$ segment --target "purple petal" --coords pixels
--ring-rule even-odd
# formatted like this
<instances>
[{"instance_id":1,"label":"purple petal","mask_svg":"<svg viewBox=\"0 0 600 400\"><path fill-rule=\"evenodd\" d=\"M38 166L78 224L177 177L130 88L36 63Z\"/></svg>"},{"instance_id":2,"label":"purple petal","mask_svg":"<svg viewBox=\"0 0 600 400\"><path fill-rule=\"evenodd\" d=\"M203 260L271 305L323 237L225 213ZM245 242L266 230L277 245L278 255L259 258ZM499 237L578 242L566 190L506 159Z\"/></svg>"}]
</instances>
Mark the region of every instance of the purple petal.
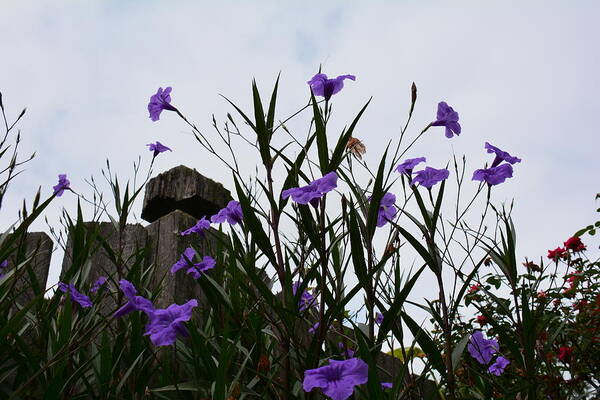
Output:
<instances>
[{"instance_id":1,"label":"purple petal","mask_svg":"<svg viewBox=\"0 0 600 400\"><path fill-rule=\"evenodd\" d=\"M410 174L416 165L427 160L426 159L425 157L419 157L412 159L408 159L403 162L396 167L395 171L399 172L400 173L406 173Z\"/></svg>"},{"instance_id":2,"label":"purple petal","mask_svg":"<svg viewBox=\"0 0 600 400\"><path fill-rule=\"evenodd\" d=\"M499 184L504 182L507 178L511 178L513 175L513 167L509 164L503 164L498 166L490 168L484 169L479 169L474 172L472 180L483 181L487 183L491 186Z\"/></svg>"},{"instance_id":3,"label":"purple petal","mask_svg":"<svg viewBox=\"0 0 600 400\"><path fill-rule=\"evenodd\" d=\"M123 279L119 281L119 283L120 287L124 294L129 298L134 298L137 293L137 291L134 285L130 282L127 280Z\"/></svg>"},{"instance_id":4,"label":"purple petal","mask_svg":"<svg viewBox=\"0 0 600 400\"><path fill-rule=\"evenodd\" d=\"M365 362L357 358L340 361L336 360L330 360L328 365L314 369L305 371L303 386L305 392L309 392L316 387L321 389L324 394L335 400L345 400L353 394L355 386L366 383L368 378L368 367Z\"/></svg>"},{"instance_id":5,"label":"purple petal","mask_svg":"<svg viewBox=\"0 0 600 400\"><path fill-rule=\"evenodd\" d=\"M186 335L187 331L183 323L191 319L193 308L198 305L197 300L193 299L182 305L173 304L165 309L158 309L148 314L150 321L147 325L145 335L149 335L153 344L157 346L163 346L172 345L175 341L178 334Z\"/></svg>"},{"instance_id":6,"label":"purple petal","mask_svg":"<svg viewBox=\"0 0 600 400\"><path fill-rule=\"evenodd\" d=\"M419 171L415 173L415 177L412 181L412 184L418 183L423 186L429 189L436 184L448 178L450 172L446 169L437 169L429 167L426 167L425 170Z\"/></svg>"}]
</instances>

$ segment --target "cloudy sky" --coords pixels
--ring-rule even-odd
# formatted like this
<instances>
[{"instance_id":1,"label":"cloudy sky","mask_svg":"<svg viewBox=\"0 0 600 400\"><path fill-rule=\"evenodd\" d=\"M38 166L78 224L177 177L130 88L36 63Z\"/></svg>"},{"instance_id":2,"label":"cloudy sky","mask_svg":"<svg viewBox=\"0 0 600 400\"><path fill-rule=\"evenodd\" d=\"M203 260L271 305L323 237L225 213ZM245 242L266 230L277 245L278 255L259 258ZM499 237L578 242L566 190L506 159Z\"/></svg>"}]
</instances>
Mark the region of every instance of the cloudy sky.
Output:
<instances>
[{"instance_id":1,"label":"cloudy sky","mask_svg":"<svg viewBox=\"0 0 600 400\"><path fill-rule=\"evenodd\" d=\"M164 114L158 124L149 120L146 108L149 96L160 86L173 86L173 102L210 136L212 114L221 121L231 109L218 94L224 94L245 109L250 105L250 83L254 76L265 95L281 70L279 118L283 119L306 103L308 94L306 82L320 67L329 75L352 74L358 76L335 99L334 126L341 129L372 95L373 100L356 133L368 147L366 161L375 166L388 140L396 138L409 106L409 86L414 80L420 90L412 134L434 119L437 102L445 100L459 112L463 135L448 141L440 128L432 129L411 156L427 155L429 164L442 167L454 154L466 154L471 171L491 160L482 147L486 140L522 158L513 178L494 191L494 203L514 201L520 256L539 257L595 218L594 194L600 191L597 120L600 113L600 58L598 50L600 3L552 1L425 2L393 1L270 2L122 1L66 1L6 2L0 14L0 90L9 116L15 116L23 106L29 109L21 124L23 154L37 151L36 157L12 186L0 212L0 229L6 229L14 221L23 198L31 200L39 185L47 197L59 173L67 173L73 188L88 195L92 192L83 180L93 175L99 182L106 157L121 177L131 176L132 164L140 154L146 166L151 157L144 144L159 140L174 150L156 159L155 174L184 163L232 189L231 175L195 143L189 129L173 115ZM69 193L57 200L47 214L51 223L57 222L61 206L73 210L77 197ZM56 282L62 253L55 253L49 284ZM258 159L242 156L242 165L251 169ZM33 228L48 231L42 220Z\"/></svg>"}]
</instances>

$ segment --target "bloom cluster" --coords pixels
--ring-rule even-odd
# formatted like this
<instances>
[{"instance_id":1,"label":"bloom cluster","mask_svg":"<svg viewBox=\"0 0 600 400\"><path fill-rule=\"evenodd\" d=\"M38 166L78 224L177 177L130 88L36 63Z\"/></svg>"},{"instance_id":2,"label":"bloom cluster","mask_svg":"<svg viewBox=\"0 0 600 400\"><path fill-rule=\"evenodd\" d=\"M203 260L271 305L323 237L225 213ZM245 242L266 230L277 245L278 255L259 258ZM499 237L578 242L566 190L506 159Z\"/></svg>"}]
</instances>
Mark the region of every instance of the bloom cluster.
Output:
<instances>
[{"instance_id":1,"label":"bloom cluster","mask_svg":"<svg viewBox=\"0 0 600 400\"><path fill-rule=\"evenodd\" d=\"M419 183L420 185L430 189L436 184L448 178L450 172L446 169L437 169L427 166L423 170L415 172L415 176L413 179L412 176L414 167L422 162L426 161L426 157L417 157L419 158L408 159L399 164L395 169L395 171L406 175L410 180L412 177L411 184Z\"/></svg>"},{"instance_id":2,"label":"bloom cluster","mask_svg":"<svg viewBox=\"0 0 600 400\"><path fill-rule=\"evenodd\" d=\"M56 197L61 197L65 189L70 189L70 182L67 178L67 174L59 174L58 177L58 181L57 185L53 186L53 190Z\"/></svg>"},{"instance_id":3,"label":"bloom cluster","mask_svg":"<svg viewBox=\"0 0 600 400\"><path fill-rule=\"evenodd\" d=\"M334 172L330 172L324 176L313 181L309 184L305 186L292 188L283 191L281 196L284 200L291 196L292 200L299 204L307 204L309 203L315 207L317 207L319 199L321 199L324 195L337 187L338 175Z\"/></svg>"},{"instance_id":4,"label":"bloom cluster","mask_svg":"<svg viewBox=\"0 0 600 400\"><path fill-rule=\"evenodd\" d=\"M488 153L495 153L495 158L490 167L483 169L478 169L474 172L472 180L487 182L486 183L491 186L496 185L504 182L508 178L512 177L513 173L512 165L522 161L519 158L512 156L508 153L486 142L485 147ZM505 160L506 164L500 164Z\"/></svg>"},{"instance_id":5,"label":"bloom cluster","mask_svg":"<svg viewBox=\"0 0 600 400\"><path fill-rule=\"evenodd\" d=\"M153 344L157 346L165 346L172 345L175 341L178 335L186 337L190 335L184 323L191 319L192 311L198 304L197 300L193 299L182 305L172 304L165 309L156 309L150 300L138 295L135 285L124 279L119 282L121 289L129 301L113 314L115 318L121 317L131 312L138 311L142 311L148 316L149 320L144 335L149 335Z\"/></svg>"},{"instance_id":6,"label":"bloom cluster","mask_svg":"<svg viewBox=\"0 0 600 400\"><path fill-rule=\"evenodd\" d=\"M203 237L206 231L210 228L211 224L220 224L226 222L232 225L241 224L243 220L243 215L240 203L234 200L230 200L226 207L222 209L216 214L212 216L210 222L204 216L193 226L181 232L181 235L189 235L193 233L196 233Z\"/></svg>"},{"instance_id":7,"label":"bloom cluster","mask_svg":"<svg viewBox=\"0 0 600 400\"><path fill-rule=\"evenodd\" d=\"M77 290L73 284L67 284L59 281L58 285L58 289L64 293L68 293L70 296L72 301L78 303L81 307L86 308L91 307L93 304L89 297L81 293Z\"/></svg>"},{"instance_id":8,"label":"bloom cluster","mask_svg":"<svg viewBox=\"0 0 600 400\"><path fill-rule=\"evenodd\" d=\"M94 282L90 290L90 292L94 293L95 292L99 290L106 282L107 281L107 277L105 276L101 276Z\"/></svg>"},{"instance_id":9,"label":"bloom cluster","mask_svg":"<svg viewBox=\"0 0 600 400\"><path fill-rule=\"evenodd\" d=\"M339 349L346 360L330 360L328 365L305 371L303 386L306 393L319 387L323 394L335 400L344 400L351 396L356 386L368 382L367 364L354 356L354 350L339 342ZM146 332L155 344L162 345L173 343L178 333L186 334L184 322L189 320L192 308L198 304L194 299L181 306L174 304L163 310L155 310L150 301L128 290L129 308L144 311L150 319ZM300 205L323 206L326 194L337 188L338 174L333 170L303 186L285 188L281 194L281 199L289 199ZM418 171L414 171L419 164L427 162L424 156L405 160L395 167L395 171L407 178L413 190L417 190L417 184L431 190L435 185L448 179L450 172L445 168L435 168L426 165ZM470 338L468 349L471 355L480 363L486 365L489 373L499 376L511 362L498 354L499 350L498 342L493 339L486 339L481 331L475 331ZM485 149L495 157L490 167L476 170L471 179L484 182L491 186L502 183L513 174L513 164L522 161L518 158L486 142ZM231 200L227 206L211 217L204 216L193 226L181 232L181 235L199 234L203 236L212 224L228 223L234 225L243 223L243 215L240 203ZM197 280L217 263L212 257L204 256L201 260L193 247L188 247L171 268L172 275L183 268ZM356 80L355 75L342 75L330 79L326 74L318 73L307 82L313 95L323 97L327 108L328 101L343 89L345 80ZM437 106L436 119L427 126L423 133L430 127L445 127L445 136L449 139L462 133L458 112L442 100ZM396 196L393 192L385 192L374 206L378 208L376 225L381 228L397 217ZM171 103L171 87L160 89L151 96L148 108L151 120L158 121L163 110L179 112ZM316 295L307 290L297 294L301 282L293 282L293 294L298 297L298 309L303 312L316 306ZM361 158L366 149L360 140L350 137L346 150ZM155 155L171 149L157 142L148 146ZM475 296L481 287L478 283L469 289L469 294ZM314 334L320 326L318 321L307 330ZM383 314L377 313L375 323L383 324ZM481 315L477 320L483 326L488 321ZM383 383L385 388L391 387L391 383Z\"/></svg>"},{"instance_id":10,"label":"bloom cluster","mask_svg":"<svg viewBox=\"0 0 600 400\"><path fill-rule=\"evenodd\" d=\"M179 260L172 266L170 270L171 274L175 274L179 270L183 268L188 268L186 272L191 275L195 279L199 279L202 274L208 270L214 268L216 264L216 262L212 257L208 256L204 256L200 262L196 263L193 262L194 257L197 256L197 252L193 248L189 247L184 250L184 251Z\"/></svg>"},{"instance_id":11,"label":"bloom cluster","mask_svg":"<svg viewBox=\"0 0 600 400\"><path fill-rule=\"evenodd\" d=\"M316 301L316 297L308 291L306 289L300 296L298 306L301 312L306 310L317 306ZM298 289L302 282L299 281L294 282L292 287L293 295L296 296Z\"/></svg>"},{"instance_id":12,"label":"bloom cluster","mask_svg":"<svg viewBox=\"0 0 600 400\"><path fill-rule=\"evenodd\" d=\"M499 343L494 339L486 339L481 331L477 330L472 334L467 347L470 355L483 365L489 365L488 372L489 372L499 377L503 373L505 368L510 364L509 360L501 356L497 357L494 363L490 365L490 363L493 357L499 350Z\"/></svg>"},{"instance_id":13,"label":"bloom cluster","mask_svg":"<svg viewBox=\"0 0 600 400\"><path fill-rule=\"evenodd\" d=\"M380 202L378 211L377 222L377 227L383 227L387 222L391 220L395 217L397 213L397 209L394 205L396 200L396 196L392 193L386 192L383 196Z\"/></svg>"},{"instance_id":14,"label":"bloom cluster","mask_svg":"<svg viewBox=\"0 0 600 400\"><path fill-rule=\"evenodd\" d=\"M331 359L328 364L319 368L306 370L304 373L303 387L304 391L309 392L315 388L320 388L324 394L335 400L344 400L352 395L355 386L365 384L368 380L368 366L365 362L358 358L352 358L340 361Z\"/></svg>"},{"instance_id":15,"label":"bloom cluster","mask_svg":"<svg viewBox=\"0 0 600 400\"><path fill-rule=\"evenodd\" d=\"M337 77L329 80L326 74L319 73L315 75L312 79L307 82L311 88L314 95L324 97L327 101L335 94L339 93L344 86L343 82L345 79L349 79L355 81L356 77L353 75L341 75Z\"/></svg>"},{"instance_id":16,"label":"bloom cluster","mask_svg":"<svg viewBox=\"0 0 600 400\"><path fill-rule=\"evenodd\" d=\"M148 110L152 121L158 121L163 110L176 111L178 110L175 107L171 105L171 98L170 94L172 90L171 86L164 89L160 87L157 92L157 93L151 96L150 101L148 105Z\"/></svg>"},{"instance_id":17,"label":"bloom cluster","mask_svg":"<svg viewBox=\"0 0 600 400\"><path fill-rule=\"evenodd\" d=\"M170 148L162 144L158 141L154 142L156 143L152 143L145 145L149 147L149 150L153 152L155 157L159 154L163 152L169 151L173 151Z\"/></svg>"},{"instance_id":18,"label":"bloom cluster","mask_svg":"<svg viewBox=\"0 0 600 400\"><path fill-rule=\"evenodd\" d=\"M458 122L459 118L459 114L451 107L447 103L442 101L438 104L437 117L436 121L433 122L429 125L434 126L445 126L445 134L447 138L451 138L455 135L460 135L461 131L461 127Z\"/></svg>"},{"instance_id":19,"label":"bloom cluster","mask_svg":"<svg viewBox=\"0 0 600 400\"><path fill-rule=\"evenodd\" d=\"M548 250L548 254L547 257L552 260L558 262L559 259L563 259L567 257L569 250L573 252L580 252L586 250L586 246L579 237L573 236L568 239L563 243L564 247L560 247L560 246L553 250Z\"/></svg>"}]
</instances>

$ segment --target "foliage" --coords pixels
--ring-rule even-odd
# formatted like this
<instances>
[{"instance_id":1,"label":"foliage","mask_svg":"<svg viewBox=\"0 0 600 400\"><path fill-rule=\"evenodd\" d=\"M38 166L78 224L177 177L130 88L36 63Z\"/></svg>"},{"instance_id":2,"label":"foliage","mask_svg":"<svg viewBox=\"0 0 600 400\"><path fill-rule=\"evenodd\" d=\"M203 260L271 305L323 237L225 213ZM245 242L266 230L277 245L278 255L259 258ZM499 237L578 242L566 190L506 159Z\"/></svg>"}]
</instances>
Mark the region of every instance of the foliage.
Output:
<instances>
[{"instance_id":1,"label":"foliage","mask_svg":"<svg viewBox=\"0 0 600 400\"><path fill-rule=\"evenodd\" d=\"M441 101L436 119L406 142L418 92L414 83L410 90L410 111L398 137L388 144L374 171L362 157L366 147L354 136L371 100L359 108L355 118L340 133L332 131L332 95L339 92L351 74L332 79L320 73L306 105L289 117L276 123L279 77L267 102L263 102L255 81L252 85L253 110L248 114L228 99L242 122L229 115L221 127L213 117L214 138L197 128L171 101L171 87L152 96L149 109L153 121L159 120L162 111L171 111L190 126L199 145L231 171L237 201L227 206L206 230L191 231L194 250L210 247L206 255L214 256L216 267L185 276L201 295L192 319L179 327L177 339L171 346L155 346L145 334L154 311L141 309L115 319L114 314L127 300L122 279L131 282L141 296L157 306L171 265L156 265L151 242L129 254L124 251L124 235L134 204L151 175L154 159L167 148L157 141L145 180L136 183L141 161L134 165L134 182L120 182L109 166L103 172L114 196L110 206L92 180L93 199L66 187L81 200L73 216L65 210L62 222L73 254L60 278L91 298L93 307L82 307L66 294L37 282L34 266L35 250L25 247L28 228L58 196L57 191L41 203L39 190L29 213L24 207L21 220L0 237L0 259L9 263L0 286L0 398L163 399L316 399L328 388L304 390L305 371L332 365L331 360L359 359L353 366L368 365L368 376L351 381L355 399L584 398L597 392L599 285L600 263L583 258L584 252L569 250L563 258L520 267L515 257L516 238L509 212L491 205L492 186L512 176L514 157L497 149L492 169L479 169L477 185L466 179L466 157L449 159L452 171L427 167L413 175L412 167L395 170L424 134L437 134L434 127L445 126L448 137L461 133L457 112ZM473 331L483 329L500 343L498 351L510 361L503 374L493 375L466 351ZM238 166L238 146L248 146L258 153L263 170L248 178ZM99 251L109 260L106 284L93 293L91 279ZM308 136L303 142L287 128L291 119L303 117L309 120ZM414 295L416 281L427 279L437 285L420 304ZM35 298L24 303L16 282L29 275ZM102 235L99 220L110 220L119 238L115 241ZM431 317L433 329L415 318L414 310L425 310ZM500 181L486 181L501 161L506 161ZM92 223L86 222L81 201L93 205ZM186 256L181 261L193 269L195 261ZM474 310L486 320L468 319ZM224 144L227 152L218 152L216 142Z\"/></svg>"}]
</instances>

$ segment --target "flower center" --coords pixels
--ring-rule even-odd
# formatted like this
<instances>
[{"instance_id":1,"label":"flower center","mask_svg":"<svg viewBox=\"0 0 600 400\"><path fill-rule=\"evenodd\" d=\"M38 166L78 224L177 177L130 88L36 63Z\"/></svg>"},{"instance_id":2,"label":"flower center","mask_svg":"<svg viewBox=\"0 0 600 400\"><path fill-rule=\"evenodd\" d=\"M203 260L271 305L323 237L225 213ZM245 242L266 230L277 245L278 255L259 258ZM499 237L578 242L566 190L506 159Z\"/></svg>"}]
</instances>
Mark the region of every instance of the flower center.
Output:
<instances>
[{"instance_id":1,"label":"flower center","mask_svg":"<svg viewBox=\"0 0 600 400\"><path fill-rule=\"evenodd\" d=\"M323 86L324 92L324 96L326 100L329 100L331 97L335 88L335 80L328 80L324 82Z\"/></svg>"},{"instance_id":2,"label":"flower center","mask_svg":"<svg viewBox=\"0 0 600 400\"><path fill-rule=\"evenodd\" d=\"M341 368L337 366L329 366L331 367L327 370L326 377L328 381L333 382L341 380L342 372L342 368Z\"/></svg>"}]
</instances>

